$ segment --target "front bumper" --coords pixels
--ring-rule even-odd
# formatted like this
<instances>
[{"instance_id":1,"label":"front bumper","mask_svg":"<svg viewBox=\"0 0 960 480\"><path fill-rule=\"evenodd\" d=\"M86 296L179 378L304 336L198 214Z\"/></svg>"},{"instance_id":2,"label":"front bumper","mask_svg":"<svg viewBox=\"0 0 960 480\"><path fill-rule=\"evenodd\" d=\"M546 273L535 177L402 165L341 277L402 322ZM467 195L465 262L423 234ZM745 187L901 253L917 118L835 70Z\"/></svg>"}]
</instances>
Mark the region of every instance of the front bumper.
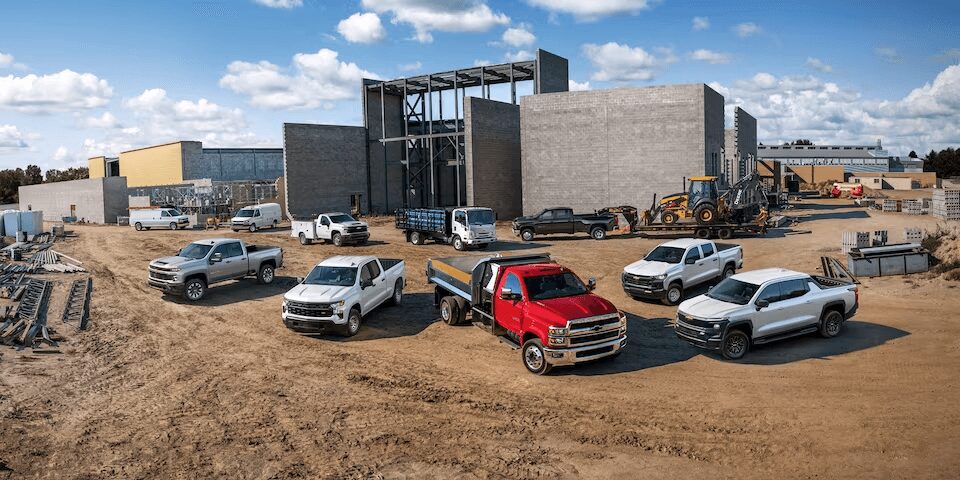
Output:
<instances>
[{"instance_id":1,"label":"front bumper","mask_svg":"<svg viewBox=\"0 0 960 480\"><path fill-rule=\"evenodd\" d=\"M624 335L609 341L598 344L593 344L581 347L557 349L544 348L544 353L548 364L555 366L575 365L576 364L600 359L614 355L620 352L626 345L627 339L626 335Z\"/></svg>"},{"instance_id":2,"label":"front bumper","mask_svg":"<svg viewBox=\"0 0 960 480\"><path fill-rule=\"evenodd\" d=\"M697 347L709 350L719 350L722 344L723 332L725 329L725 325L718 330L701 327L689 324L683 321L677 320L675 328L675 333L677 337Z\"/></svg>"},{"instance_id":3,"label":"front bumper","mask_svg":"<svg viewBox=\"0 0 960 480\"><path fill-rule=\"evenodd\" d=\"M183 294L184 290L184 284L182 283L170 282L159 280L152 278L148 278L148 286L162 291L165 293L169 293L178 295Z\"/></svg>"},{"instance_id":4,"label":"front bumper","mask_svg":"<svg viewBox=\"0 0 960 480\"><path fill-rule=\"evenodd\" d=\"M496 241L496 235L487 235L489 236L476 237L472 237L468 239L463 240L465 244L470 245L476 245L487 244L492 243Z\"/></svg>"},{"instance_id":5,"label":"front bumper","mask_svg":"<svg viewBox=\"0 0 960 480\"><path fill-rule=\"evenodd\" d=\"M285 326L290 330L301 333L323 333L340 329L346 324L346 319L336 314L328 317L309 317L287 313L282 313L282 320Z\"/></svg>"},{"instance_id":6,"label":"front bumper","mask_svg":"<svg viewBox=\"0 0 960 480\"><path fill-rule=\"evenodd\" d=\"M350 232L341 234L342 240L346 243L353 243L366 241L369 239L370 235L369 231L364 231L360 232Z\"/></svg>"},{"instance_id":7,"label":"front bumper","mask_svg":"<svg viewBox=\"0 0 960 480\"><path fill-rule=\"evenodd\" d=\"M622 285L625 292L631 296L652 299L663 299L666 295L666 291L663 287L662 281L659 286L638 284L631 283L626 281L622 281Z\"/></svg>"}]
</instances>

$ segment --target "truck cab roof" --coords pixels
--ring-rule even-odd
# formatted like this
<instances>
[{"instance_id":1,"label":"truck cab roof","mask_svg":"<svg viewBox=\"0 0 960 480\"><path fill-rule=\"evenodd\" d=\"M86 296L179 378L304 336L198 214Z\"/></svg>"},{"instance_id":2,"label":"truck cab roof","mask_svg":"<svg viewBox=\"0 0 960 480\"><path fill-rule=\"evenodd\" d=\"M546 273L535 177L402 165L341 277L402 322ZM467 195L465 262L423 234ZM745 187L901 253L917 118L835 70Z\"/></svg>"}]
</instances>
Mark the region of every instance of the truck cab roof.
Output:
<instances>
[{"instance_id":1,"label":"truck cab roof","mask_svg":"<svg viewBox=\"0 0 960 480\"><path fill-rule=\"evenodd\" d=\"M352 255L350 256L336 256L328 258L318 263L317 266L344 267L357 267L371 260L375 260L377 258L373 256Z\"/></svg>"},{"instance_id":2,"label":"truck cab roof","mask_svg":"<svg viewBox=\"0 0 960 480\"><path fill-rule=\"evenodd\" d=\"M682 238L669 241L661 244L660 246L680 248L685 249L694 246L700 245L705 243L709 243L709 240L696 239L688 238Z\"/></svg>"},{"instance_id":3,"label":"truck cab roof","mask_svg":"<svg viewBox=\"0 0 960 480\"><path fill-rule=\"evenodd\" d=\"M504 266L511 272L515 273L521 277L531 277L556 274L562 273L568 271L566 268L554 263L536 263L532 264L528 264L509 266L511 265Z\"/></svg>"},{"instance_id":4,"label":"truck cab roof","mask_svg":"<svg viewBox=\"0 0 960 480\"><path fill-rule=\"evenodd\" d=\"M740 281L757 285L761 285L772 280L786 280L810 277L804 273L782 268L767 268L763 269L739 273L729 277Z\"/></svg>"},{"instance_id":5,"label":"truck cab roof","mask_svg":"<svg viewBox=\"0 0 960 480\"><path fill-rule=\"evenodd\" d=\"M223 242L232 241L238 241L242 242L242 240L235 238L230 238L225 237L221 238L212 238L197 240L191 243L197 244L208 245L215 245Z\"/></svg>"}]
</instances>

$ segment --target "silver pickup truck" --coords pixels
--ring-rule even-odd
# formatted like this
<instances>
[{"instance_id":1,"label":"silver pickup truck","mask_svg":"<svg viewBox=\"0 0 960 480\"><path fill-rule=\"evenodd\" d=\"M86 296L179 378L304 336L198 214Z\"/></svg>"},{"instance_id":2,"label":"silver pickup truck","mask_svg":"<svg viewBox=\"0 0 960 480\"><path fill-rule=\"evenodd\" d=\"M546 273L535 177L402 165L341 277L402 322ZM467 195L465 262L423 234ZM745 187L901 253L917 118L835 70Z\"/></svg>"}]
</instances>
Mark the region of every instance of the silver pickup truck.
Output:
<instances>
[{"instance_id":1,"label":"silver pickup truck","mask_svg":"<svg viewBox=\"0 0 960 480\"><path fill-rule=\"evenodd\" d=\"M174 256L158 258L150 262L148 270L148 285L166 292L182 296L190 301L198 301L204 297L209 286L216 283L253 276L262 284L272 283L275 276L275 270L283 266L283 250L279 247L256 245L248 245L240 240L229 238L216 238L196 241L183 248Z\"/></svg>"}]
</instances>

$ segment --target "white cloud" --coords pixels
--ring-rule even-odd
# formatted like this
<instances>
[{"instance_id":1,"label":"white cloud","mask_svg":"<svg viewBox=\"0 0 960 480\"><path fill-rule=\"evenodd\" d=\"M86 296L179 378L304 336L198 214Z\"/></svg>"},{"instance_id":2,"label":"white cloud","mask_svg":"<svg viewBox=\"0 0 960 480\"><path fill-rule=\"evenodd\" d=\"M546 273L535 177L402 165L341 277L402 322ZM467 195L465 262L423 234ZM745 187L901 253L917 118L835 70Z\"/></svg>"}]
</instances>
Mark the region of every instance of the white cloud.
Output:
<instances>
[{"instance_id":1,"label":"white cloud","mask_svg":"<svg viewBox=\"0 0 960 480\"><path fill-rule=\"evenodd\" d=\"M901 63L903 59L899 54L895 48L887 47L881 47L875 49L875 53L884 61L891 63Z\"/></svg>"},{"instance_id":2,"label":"white cloud","mask_svg":"<svg viewBox=\"0 0 960 480\"><path fill-rule=\"evenodd\" d=\"M947 61L955 61L960 60L960 48L951 48L945 50L941 53L932 57L936 60Z\"/></svg>"},{"instance_id":3,"label":"white cloud","mask_svg":"<svg viewBox=\"0 0 960 480\"><path fill-rule=\"evenodd\" d=\"M520 50L516 52L509 52L505 53L504 58L506 62L517 62L531 60L535 58L535 54L525 50Z\"/></svg>"},{"instance_id":4,"label":"white cloud","mask_svg":"<svg viewBox=\"0 0 960 480\"><path fill-rule=\"evenodd\" d=\"M279 8L290 9L302 6L303 4L303 0L253 0L257 3L261 5L273 8Z\"/></svg>"},{"instance_id":5,"label":"white cloud","mask_svg":"<svg viewBox=\"0 0 960 480\"><path fill-rule=\"evenodd\" d=\"M354 13L353 15L339 22L337 30L348 42L355 43L362 43L366 44L379 42L386 38L386 32L377 13Z\"/></svg>"},{"instance_id":6,"label":"white cloud","mask_svg":"<svg viewBox=\"0 0 960 480\"><path fill-rule=\"evenodd\" d=\"M700 16L692 18L692 29L695 31L700 31L704 30L709 29L710 25L710 20L706 17L698 17Z\"/></svg>"},{"instance_id":7,"label":"white cloud","mask_svg":"<svg viewBox=\"0 0 960 480\"><path fill-rule=\"evenodd\" d=\"M732 56L728 53L718 52L705 49L698 49L690 53L691 58L695 60L707 62L711 64L725 64L730 62Z\"/></svg>"},{"instance_id":8,"label":"white cloud","mask_svg":"<svg viewBox=\"0 0 960 480\"><path fill-rule=\"evenodd\" d=\"M480 0L362 0L361 4L365 9L382 14L388 13L392 15L391 23L396 24L402 23L411 25L415 31L414 38L421 43L428 43L433 41L432 31L457 32L482 32L496 26L509 25L510 19L507 15L493 11L487 4Z\"/></svg>"},{"instance_id":9,"label":"white cloud","mask_svg":"<svg viewBox=\"0 0 960 480\"><path fill-rule=\"evenodd\" d=\"M78 124L82 127L86 128L107 129L119 128L120 126L118 119L110 112L105 112L99 117L92 116L79 119Z\"/></svg>"},{"instance_id":10,"label":"white cloud","mask_svg":"<svg viewBox=\"0 0 960 480\"><path fill-rule=\"evenodd\" d=\"M422 69L422 62L417 61L411 63L398 65L398 68L403 71L416 71Z\"/></svg>"},{"instance_id":11,"label":"white cloud","mask_svg":"<svg viewBox=\"0 0 960 480\"><path fill-rule=\"evenodd\" d=\"M526 0L532 5L546 9L554 13L564 13L573 15L580 20L594 20L600 17L619 14L635 14L650 7L657 2L648 0Z\"/></svg>"},{"instance_id":12,"label":"white cloud","mask_svg":"<svg viewBox=\"0 0 960 480\"><path fill-rule=\"evenodd\" d=\"M536 36L529 31L530 27L526 25L522 24L516 27L508 28L502 35L502 42L507 45L513 47L526 47L534 44L536 40Z\"/></svg>"},{"instance_id":13,"label":"white cloud","mask_svg":"<svg viewBox=\"0 0 960 480\"><path fill-rule=\"evenodd\" d=\"M108 82L90 73L81 74L70 70L64 70L57 73L39 76L34 74L18 77L11 75L0 77L0 109L4 108L27 113L49 113L71 111L95 108L107 105L114 92Z\"/></svg>"},{"instance_id":14,"label":"white cloud","mask_svg":"<svg viewBox=\"0 0 960 480\"><path fill-rule=\"evenodd\" d=\"M573 80L568 80L568 87L569 91L586 91L591 90L591 86L589 81L580 83Z\"/></svg>"},{"instance_id":15,"label":"white cloud","mask_svg":"<svg viewBox=\"0 0 960 480\"><path fill-rule=\"evenodd\" d=\"M806 61L806 65L811 68L820 72L825 73L831 73L833 69L832 66L824 62L817 58L812 57L808 57Z\"/></svg>"},{"instance_id":16,"label":"white cloud","mask_svg":"<svg viewBox=\"0 0 960 480\"><path fill-rule=\"evenodd\" d=\"M8 68L14 64L14 56L6 53L0 52L0 68Z\"/></svg>"},{"instance_id":17,"label":"white cloud","mask_svg":"<svg viewBox=\"0 0 960 480\"><path fill-rule=\"evenodd\" d=\"M610 42L603 45L587 44L582 46L583 53L596 68L590 79L597 81L629 82L651 80L667 65L677 61L671 50L663 48L653 49L658 55L653 55L642 48Z\"/></svg>"},{"instance_id":18,"label":"white cloud","mask_svg":"<svg viewBox=\"0 0 960 480\"><path fill-rule=\"evenodd\" d=\"M7 124L0 124L0 153L20 149L24 149L28 147L23 135L16 126Z\"/></svg>"},{"instance_id":19,"label":"white cloud","mask_svg":"<svg viewBox=\"0 0 960 480\"><path fill-rule=\"evenodd\" d=\"M492 64L489 60L483 59L475 59L473 63L473 67L487 66Z\"/></svg>"},{"instance_id":20,"label":"white cloud","mask_svg":"<svg viewBox=\"0 0 960 480\"><path fill-rule=\"evenodd\" d=\"M904 116L933 117L960 117L960 65L951 65L938 74L934 81L912 91L902 100L901 106Z\"/></svg>"},{"instance_id":21,"label":"white cloud","mask_svg":"<svg viewBox=\"0 0 960 480\"><path fill-rule=\"evenodd\" d=\"M762 28L756 24L751 22L747 22L743 23L740 23L733 28L739 37L744 38L756 35L762 32Z\"/></svg>"},{"instance_id":22,"label":"white cloud","mask_svg":"<svg viewBox=\"0 0 960 480\"><path fill-rule=\"evenodd\" d=\"M332 101L356 98L359 94L361 78L381 78L374 73L361 69L357 64L340 61L337 52L327 49L322 49L317 52L309 54L301 53L294 55L291 68L283 69L267 61L254 62L234 61L227 66L228 73L220 79L219 85L245 97L250 104L257 107L280 109L317 108L332 108Z\"/></svg>"}]
</instances>

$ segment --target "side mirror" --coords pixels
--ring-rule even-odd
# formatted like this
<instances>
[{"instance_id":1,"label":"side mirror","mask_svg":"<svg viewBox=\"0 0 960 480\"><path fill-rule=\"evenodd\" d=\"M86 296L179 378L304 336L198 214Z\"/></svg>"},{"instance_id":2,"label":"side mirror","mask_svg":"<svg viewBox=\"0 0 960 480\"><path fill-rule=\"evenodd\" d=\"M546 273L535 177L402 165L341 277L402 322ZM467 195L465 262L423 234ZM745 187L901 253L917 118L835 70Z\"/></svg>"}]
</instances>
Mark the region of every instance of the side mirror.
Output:
<instances>
[{"instance_id":1,"label":"side mirror","mask_svg":"<svg viewBox=\"0 0 960 480\"><path fill-rule=\"evenodd\" d=\"M769 306L769 301L762 299L758 299L755 303L756 308L758 311Z\"/></svg>"},{"instance_id":2,"label":"side mirror","mask_svg":"<svg viewBox=\"0 0 960 480\"><path fill-rule=\"evenodd\" d=\"M183 249L179 249L177 252L177 256L180 256L182 253Z\"/></svg>"},{"instance_id":3,"label":"side mirror","mask_svg":"<svg viewBox=\"0 0 960 480\"><path fill-rule=\"evenodd\" d=\"M694 258L689 258L689 257L685 259L685 264L691 265L696 263L696 259Z\"/></svg>"},{"instance_id":4,"label":"side mirror","mask_svg":"<svg viewBox=\"0 0 960 480\"><path fill-rule=\"evenodd\" d=\"M302 284L304 282L305 278L303 277L297 277L296 281L298 285L299 284Z\"/></svg>"},{"instance_id":5,"label":"side mirror","mask_svg":"<svg viewBox=\"0 0 960 480\"><path fill-rule=\"evenodd\" d=\"M596 286L596 278L592 277L588 279L587 286L587 291L591 291L595 290Z\"/></svg>"},{"instance_id":6,"label":"side mirror","mask_svg":"<svg viewBox=\"0 0 960 480\"><path fill-rule=\"evenodd\" d=\"M361 289L364 289L373 285L373 281L371 280L362 280L361 279L360 284Z\"/></svg>"},{"instance_id":7,"label":"side mirror","mask_svg":"<svg viewBox=\"0 0 960 480\"><path fill-rule=\"evenodd\" d=\"M508 301L514 301L519 300L519 294L513 292L510 288L505 287L501 289L500 299Z\"/></svg>"},{"instance_id":8,"label":"side mirror","mask_svg":"<svg viewBox=\"0 0 960 480\"><path fill-rule=\"evenodd\" d=\"M715 287L713 286L708 286L708 290L707 290L708 292L712 290Z\"/></svg>"},{"instance_id":9,"label":"side mirror","mask_svg":"<svg viewBox=\"0 0 960 480\"><path fill-rule=\"evenodd\" d=\"M222 254L220 253L214 253L210 258L210 262L213 263L218 263L222 261Z\"/></svg>"}]
</instances>

